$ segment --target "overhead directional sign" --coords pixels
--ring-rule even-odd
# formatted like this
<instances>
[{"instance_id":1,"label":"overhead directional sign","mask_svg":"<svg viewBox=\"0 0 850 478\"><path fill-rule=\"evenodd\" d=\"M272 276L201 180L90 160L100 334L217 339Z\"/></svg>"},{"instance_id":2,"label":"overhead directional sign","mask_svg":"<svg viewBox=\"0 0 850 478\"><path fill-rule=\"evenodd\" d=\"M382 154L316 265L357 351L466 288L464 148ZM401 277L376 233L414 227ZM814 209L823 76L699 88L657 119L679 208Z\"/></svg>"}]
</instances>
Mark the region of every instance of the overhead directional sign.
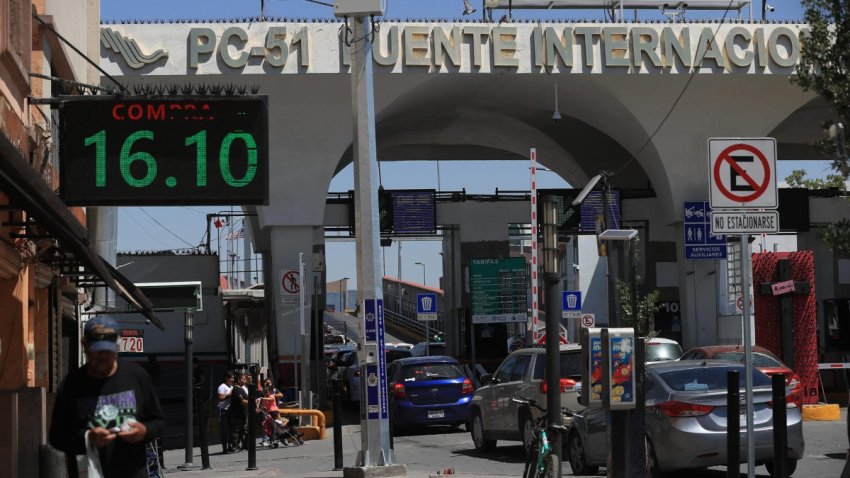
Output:
<instances>
[{"instance_id":1,"label":"overhead directional sign","mask_svg":"<svg viewBox=\"0 0 850 478\"><path fill-rule=\"evenodd\" d=\"M711 213L711 233L713 234L749 233L753 234L762 233L774 233L779 232L779 211L715 211Z\"/></svg>"},{"instance_id":2,"label":"overhead directional sign","mask_svg":"<svg viewBox=\"0 0 850 478\"><path fill-rule=\"evenodd\" d=\"M711 138L708 145L710 190L710 204L712 208L761 208L774 209L778 207L776 171L776 141L772 138Z\"/></svg>"},{"instance_id":3,"label":"overhead directional sign","mask_svg":"<svg viewBox=\"0 0 850 478\"><path fill-rule=\"evenodd\" d=\"M711 209L707 201L685 201L684 206L684 224L683 228L685 256L685 260L708 260L725 259L727 255L726 236L713 234L709 223L710 219Z\"/></svg>"},{"instance_id":4,"label":"overhead directional sign","mask_svg":"<svg viewBox=\"0 0 850 478\"><path fill-rule=\"evenodd\" d=\"M582 298L581 291L574 291L568 290L562 292L562 318L580 318L581 316Z\"/></svg>"},{"instance_id":5,"label":"overhead directional sign","mask_svg":"<svg viewBox=\"0 0 850 478\"><path fill-rule=\"evenodd\" d=\"M417 294L417 321L434 321L438 320L437 303L437 293L423 293L421 294Z\"/></svg>"}]
</instances>

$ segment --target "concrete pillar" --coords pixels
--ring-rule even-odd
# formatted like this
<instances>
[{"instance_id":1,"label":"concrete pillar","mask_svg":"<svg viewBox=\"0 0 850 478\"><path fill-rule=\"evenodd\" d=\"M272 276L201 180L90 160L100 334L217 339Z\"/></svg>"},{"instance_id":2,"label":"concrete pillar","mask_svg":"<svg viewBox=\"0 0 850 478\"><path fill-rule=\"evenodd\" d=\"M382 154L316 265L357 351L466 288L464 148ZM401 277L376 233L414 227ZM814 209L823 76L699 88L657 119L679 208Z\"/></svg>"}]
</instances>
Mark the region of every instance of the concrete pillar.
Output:
<instances>
[{"instance_id":1,"label":"concrete pillar","mask_svg":"<svg viewBox=\"0 0 850 478\"><path fill-rule=\"evenodd\" d=\"M299 253L303 253L305 265L305 278L301 278L300 285L305 288L305 304L304 314L307 327L304 333L309 333L309 320L312 315L310 300L313 292L312 274L314 233L313 226L274 226L269 229L270 239L269 249L271 258L270 263L271 270L267 274L271 282L266 289L268 311L275 323L278 357L270 357L278 362L277 374L283 381L284 387L296 386L294 367L298 365L300 359L301 347L299 338L301 334L300 309L298 302L298 294L285 294L281 282L282 273L292 270L299 271ZM281 304L283 298L290 304Z\"/></svg>"}]
</instances>

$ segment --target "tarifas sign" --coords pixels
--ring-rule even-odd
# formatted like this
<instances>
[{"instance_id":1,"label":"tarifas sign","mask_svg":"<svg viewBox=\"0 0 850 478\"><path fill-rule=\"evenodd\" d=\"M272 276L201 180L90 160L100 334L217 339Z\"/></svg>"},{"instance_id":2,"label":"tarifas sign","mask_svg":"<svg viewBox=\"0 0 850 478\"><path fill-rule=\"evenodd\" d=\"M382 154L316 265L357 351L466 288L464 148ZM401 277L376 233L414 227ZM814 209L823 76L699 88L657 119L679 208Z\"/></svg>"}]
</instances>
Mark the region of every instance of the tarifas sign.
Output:
<instances>
[{"instance_id":1,"label":"tarifas sign","mask_svg":"<svg viewBox=\"0 0 850 478\"><path fill-rule=\"evenodd\" d=\"M800 54L799 38L805 26L695 25L673 25L669 26L566 23L519 25L396 23L384 22L380 31L374 35L372 48L375 66L388 68L410 67L431 72L467 72L493 68L523 72L541 72L540 68L550 67L573 73L592 71L600 67L627 69L636 72L665 69L681 73L697 68L711 68L729 72L745 72L751 69L790 68L797 64ZM305 73L329 71L350 64L349 51L333 24L269 23L257 27L248 23L228 26L214 25L189 28L185 41L174 43L169 61L181 61L173 50L185 47L185 62L189 71L217 65L223 70L250 70L259 66L267 72ZM144 42L146 50L167 51L162 44L168 33ZM112 49L105 54L116 62L121 61ZM136 41L133 34L127 33L122 38L131 43ZM159 68L167 63L159 60L153 67ZM132 64L131 68L142 68L141 64Z\"/></svg>"}]
</instances>

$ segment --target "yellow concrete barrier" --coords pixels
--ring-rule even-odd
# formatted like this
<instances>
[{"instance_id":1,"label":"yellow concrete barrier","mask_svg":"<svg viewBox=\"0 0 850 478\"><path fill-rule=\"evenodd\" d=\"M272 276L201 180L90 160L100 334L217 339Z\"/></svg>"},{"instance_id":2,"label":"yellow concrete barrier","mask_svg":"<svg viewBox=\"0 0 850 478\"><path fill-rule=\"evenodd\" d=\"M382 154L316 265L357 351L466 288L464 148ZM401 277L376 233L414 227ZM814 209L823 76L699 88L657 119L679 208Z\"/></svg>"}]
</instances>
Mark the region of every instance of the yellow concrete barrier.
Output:
<instances>
[{"instance_id":1,"label":"yellow concrete barrier","mask_svg":"<svg viewBox=\"0 0 850 478\"><path fill-rule=\"evenodd\" d=\"M804 420L825 421L836 421L840 419L840 409L838 404L808 404L803 405L802 416Z\"/></svg>"},{"instance_id":2,"label":"yellow concrete barrier","mask_svg":"<svg viewBox=\"0 0 850 478\"><path fill-rule=\"evenodd\" d=\"M322 439L326 438L326 423L325 416L320 410L306 409L287 409L279 409L280 416L309 416L311 419L311 425L305 426L300 426L296 427L299 433L302 433L305 440Z\"/></svg>"}]
</instances>

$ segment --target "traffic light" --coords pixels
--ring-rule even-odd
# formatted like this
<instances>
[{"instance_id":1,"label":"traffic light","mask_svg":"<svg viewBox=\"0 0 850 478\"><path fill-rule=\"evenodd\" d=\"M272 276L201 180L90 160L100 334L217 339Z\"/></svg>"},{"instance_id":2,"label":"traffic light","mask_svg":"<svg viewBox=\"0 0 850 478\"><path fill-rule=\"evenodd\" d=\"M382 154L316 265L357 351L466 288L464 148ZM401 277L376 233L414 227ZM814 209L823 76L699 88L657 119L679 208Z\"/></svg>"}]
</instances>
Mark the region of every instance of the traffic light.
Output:
<instances>
[{"instance_id":1,"label":"traffic light","mask_svg":"<svg viewBox=\"0 0 850 478\"><path fill-rule=\"evenodd\" d=\"M380 231L382 233L392 233L394 228L393 213L393 203L392 192L383 189L383 187L379 187L378 193L379 209Z\"/></svg>"}]
</instances>

